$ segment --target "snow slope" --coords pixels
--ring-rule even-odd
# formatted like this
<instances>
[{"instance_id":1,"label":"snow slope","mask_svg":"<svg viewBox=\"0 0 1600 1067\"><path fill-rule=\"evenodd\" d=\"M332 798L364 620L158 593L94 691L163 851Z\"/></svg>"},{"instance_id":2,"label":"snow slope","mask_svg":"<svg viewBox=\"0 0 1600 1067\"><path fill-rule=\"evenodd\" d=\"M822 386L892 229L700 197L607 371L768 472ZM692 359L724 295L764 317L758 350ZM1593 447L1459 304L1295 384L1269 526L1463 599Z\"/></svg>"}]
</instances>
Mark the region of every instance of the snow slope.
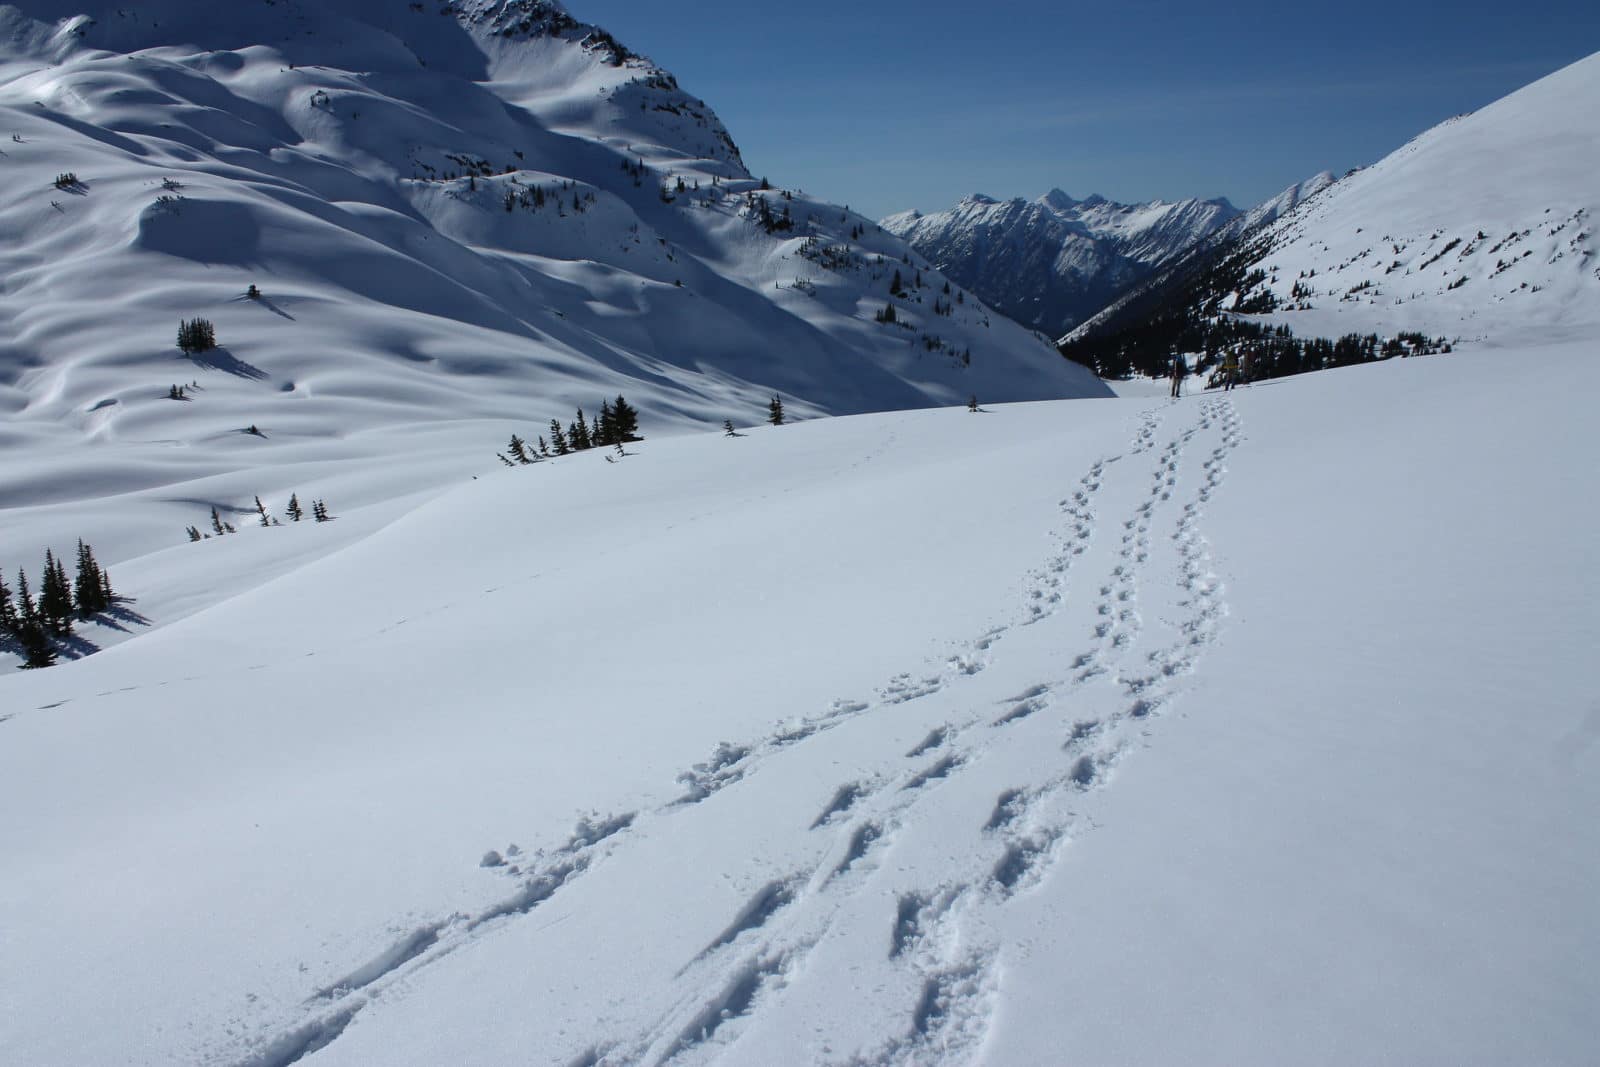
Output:
<instances>
[{"instance_id":1,"label":"snow slope","mask_svg":"<svg viewBox=\"0 0 1600 1067\"><path fill-rule=\"evenodd\" d=\"M1275 219L1332 183L1332 175L1320 174L1243 213L1224 199L1118 204L1094 194L1079 202L1057 189L1032 202L1017 198L1003 202L979 195L970 196L948 211L934 213L906 212L882 220L883 228L900 236L942 270L997 309L1026 325L1056 337L1088 318L1174 258L1212 235L1238 234Z\"/></svg>"},{"instance_id":2,"label":"snow slope","mask_svg":"<svg viewBox=\"0 0 1600 1067\"><path fill-rule=\"evenodd\" d=\"M17 0L0 5L0 165L12 191L0 204L0 442L6 530L0 554L8 573L84 536L113 570L177 540L215 506L229 519L247 520L257 493L279 514L290 493L324 498L343 516L482 472L513 430L527 437L621 392L640 410L645 437L758 418L775 391L796 416L992 401L1108 394L1032 335L969 299L950 316L933 314L927 293L888 294L907 247L860 218L791 190L760 190L715 114L662 70L548 0L267 2L204 7L184 1ZM177 321L199 316L214 321L220 348L186 358L173 345ZM94 521L101 498L121 496L115 522ZM762 206L794 227L769 233L757 223ZM193 383L187 402L166 399L172 385ZM892 301L899 325L873 321Z\"/></svg>"},{"instance_id":3,"label":"snow slope","mask_svg":"<svg viewBox=\"0 0 1600 1067\"><path fill-rule=\"evenodd\" d=\"M1594 177L1600 170L1600 126L1594 118L1600 99L1599 52L1482 109L1431 129L1378 163L1350 176L1282 220L1268 235L1258 266L1269 276L1265 284L1288 309L1273 316L1304 336L1336 336L1351 332L1414 330L1432 335L1502 341L1560 339L1600 325L1600 263L1595 259L1595 217L1600 201Z\"/></svg>"},{"instance_id":4,"label":"snow slope","mask_svg":"<svg viewBox=\"0 0 1600 1067\"><path fill-rule=\"evenodd\" d=\"M27 1064L965 1063L1083 1063L1593 1063L1600 932L1600 714L1585 665L1600 636L1589 398L1600 385L1589 337L1562 345L1369 365L1172 402L1128 399L917 411L649 441L615 464L593 453L464 481L449 492L328 525L256 530L147 556L125 586L217 583L221 602L95 657L0 679L0 913L0 1048ZM241 578L270 551L299 552L299 565L264 585Z\"/></svg>"}]
</instances>

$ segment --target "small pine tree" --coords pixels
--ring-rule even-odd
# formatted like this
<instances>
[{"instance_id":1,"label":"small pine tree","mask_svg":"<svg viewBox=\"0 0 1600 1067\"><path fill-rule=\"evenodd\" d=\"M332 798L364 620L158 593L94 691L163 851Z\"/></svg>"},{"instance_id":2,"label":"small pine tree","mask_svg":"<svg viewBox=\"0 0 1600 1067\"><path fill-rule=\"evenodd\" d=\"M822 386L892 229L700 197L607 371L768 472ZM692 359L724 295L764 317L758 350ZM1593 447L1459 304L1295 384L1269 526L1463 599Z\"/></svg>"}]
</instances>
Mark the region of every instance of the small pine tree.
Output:
<instances>
[{"instance_id":1,"label":"small pine tree","mask_svg":"<svg viewBox=\"0 0 1600 1067\"><path fill-rule=\"evenodd\" d=\"M37 605L32 596L25 571L19 567L17 578L17 606L16 611L19 624L24 625L36 624L39 620L39 613Z\"/></svg>"},{"instance_id":2,"label":"small pine tree","mask_svg":"<svg viewBox=\"0 0 1600 1067\"><path fill-rule=\"evenodd\" d=\"M508 451L509 456L519 464L528 465L534 462L528 452L527 443L514 432L511 436Z\"/></svg>"},{"instance_id":3,"label":"small pine tree","mask_svg":"<svg viewBox=\"0 0 1600 1067\"><path fill-rule=\"evenodd\" d=\"M623 442L636 442L644 439L638 434L638 411L634 408L619 394L611 408L615 426L616 440Z\"/></svg>"},{"instance_id":4,"label":"small pine tree","mask_svg":"<svg viewBox=\"0 0 1600 1067\"><path fill-rule=\"evenodd\" d=\"M17 635L24 657L23 669L38 669L53 666L57 661L57 654L51 641L43 626L36 621L25 624L19 628Z\"/></svg>"},{"instance_id":5,"label":"small pine tree","mask_svg":"<svg viewBox=\"0 0 1600 1067\"><path fill-rule=\"evenodd\" d=\"M572 450L569 444L565 433L557 420L552 420L549 427L554 454L559 457L569 454Z\"/></svg>"},{"instance_id":6,"label":"small pine tree","mask_svg":"<svg viewBox=\"0 0 1600 1067\"><path fill-rule=\"evenodd\" d=\"M78 543L77 560L77 570L74 585L74 593L80 618L87 619L104 610L108 605L102 595L102 572L92 553L92 548L79 539Z\"/></svg>"},{"instance_id":7,"label":"small pine tree","mask_svg":"<svg viewBox=\"0 0 1600 1067\"><path fill-rule=\"evenodd\" d=\"M544 436L540 435L538 443L538 452L541 457L548 458L551 454L550 448Z\"/></svg>"},{"instance_id":8,"label":"small pine tree","mask_svg":"<svg viewBox=\"0 0 1600 1067\"><path fill-rule=\"evenodd\" d=\"M780 426L784 424L785 418L781 397L775 393L769 401L767 421L774 426Z\"/></svg>"},{"instance_id":9,"label":"small pine tree","mask_svg":"<svg viewBox=\"0 0 1600 1067\"><path fill-rule=\"evenodd\" d=\"M593 444L589 428L585 420L584 414L581 408L576 411L576 419L568 429L568 438L570 447L576 451L587 450Z\"/></svg>"},{"instance_id":10,"label":"small pine tree","mask_svg":"<svg viewBox=\"0 0 1600 1067\"><path fill-rule=\"evenodd\" d=\"M304 513L302 508L298 501L296 494L292 494L286 510L292 521L299 522L303 517Z\"/></svg>"},{"instance_id":11,"label":"small pine tree","mask_svg":"<svg viewBox=\"0 0 1600 1067\"><path fill-rule=\"evenodd\" d=\"M198 527L192 525L185 528L191 542L197 542L203 539Z\"/></svg>"},{"instance_id":12,"label":"small pine tree","mask_svg":"<svg viewBox=\"0 0 1600 1067\"><path fill-rule=\"evenodd\" d=\"M3 573L0 573L0 633L15 635L18 623L15 607L12 598L12 592L5 582Z\"/></svg>"},{"instance_id":13,"label":"small pine tree","mask_svg":"<svg viewBox=\"0 0 1600 1067\"><path fill-rule=\"evenodd\" d=\"M211 512L211 522L213 530L216 534L221 535L226 532L222 521L216 507L212 505Z\"/></svg>"},{"instance_id":14,"label":"small pine tree","mask_svg":"<svg viewBox=\"0 0 1600 1067\"><path fill-rule=\"evenodd\" d=\"M969 396L968 408L969 412L975 413L979 411L979 407L977 399L975 395Z\"/></svg>"},{"instance_id":15,"label":"small pine tree","mask_svg":"<svg viewBox=\"0 0 1600 1067\"><path fill-rule=\"evenodd\" d=\"M616 433L615 418L613 410L609 400L603 400L601 405L600 412L595 421L594 443L599 446L615 444L620 439Z\"/></svg>"},{"instance_id":16,"label":"small pine tree","mask_svg":"<svg viewBox=\"0 0 1600 1067\"><path fill-rule=\"evenodd\" d=\"M261 527L270 527L270 520L267 511L259 496L258 494L254 498L259 519Z\"/></svg>"},{"instance_id":17,"label":"small pine tree","mask_svg":"<svg viewBox=\"0 0 1600 1067\"><path fill-rule=\"evenodd\" d=\"M38 611L41 621L57 634L65 635L71 632L71 618L73 606L70 586L67 581L64 568L47 548L44 569L41 581Z\"/></svg>"},{"instance_id":18,"label":"small pine tree","mask_svg":"<svg viewBox=\"0 0 1600 1067\"><path fill-rule=\"evenodd\" d=\"M331 521L331 516L328 511L324 501L320 500L313 501L313 514L315 521L320 523L324 522Z\"/></svg>"},{"instance_id":19,"label":"small pine tree","mask_svg":"<svg viewBox=\"0 0 1600 1067\"><path fill-rule=\"evenodd\" d=\"M730 437L735 437L740 436L736 431L730 419L724 419L724 428L725 436Z\"/></svg>"}]
</instances>

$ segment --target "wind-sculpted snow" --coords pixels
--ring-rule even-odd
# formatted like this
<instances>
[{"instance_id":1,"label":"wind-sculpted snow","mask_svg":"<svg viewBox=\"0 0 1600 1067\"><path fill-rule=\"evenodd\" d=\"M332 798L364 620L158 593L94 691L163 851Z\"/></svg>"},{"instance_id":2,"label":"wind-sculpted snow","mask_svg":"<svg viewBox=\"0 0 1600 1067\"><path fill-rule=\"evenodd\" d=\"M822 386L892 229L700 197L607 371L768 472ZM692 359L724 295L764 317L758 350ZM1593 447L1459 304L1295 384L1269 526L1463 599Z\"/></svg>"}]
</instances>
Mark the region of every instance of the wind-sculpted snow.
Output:
<instances>
[{"instance_id":1,"label":"wind-sculpted snow","mask_svg":"<svg viewBox=\"0 0 1600 1067\"><path fill-rule=\"evenodd\" d=\"M715 112L648 59L546 0L256 2L209 8L175 0L128 4L29 1L0 7L0 163L14 192L0 207L0 444L20 461L0 468L0 499L17 522L0 549L7 567L87 538L113 569L180 541L214 507L231 522L259 496L280 517L290 495L328 499L342 518L485 473L513 431L530 440L622 393L640 411L645 438L760 420L772 393L782 394L792 418L965 403L1107 394L1098 381L971 297L943 315L945 277L929 267L901 298L890 295L895 268L915 277L907 245L845 209L751 177ZM174 346L175 323L198 317L214 324L217 348L185 353ZM85 525L82 501L121 495L119 522ZM896 324L873 321L888 303L899 305Z\"/></svg>"}]
</instances>

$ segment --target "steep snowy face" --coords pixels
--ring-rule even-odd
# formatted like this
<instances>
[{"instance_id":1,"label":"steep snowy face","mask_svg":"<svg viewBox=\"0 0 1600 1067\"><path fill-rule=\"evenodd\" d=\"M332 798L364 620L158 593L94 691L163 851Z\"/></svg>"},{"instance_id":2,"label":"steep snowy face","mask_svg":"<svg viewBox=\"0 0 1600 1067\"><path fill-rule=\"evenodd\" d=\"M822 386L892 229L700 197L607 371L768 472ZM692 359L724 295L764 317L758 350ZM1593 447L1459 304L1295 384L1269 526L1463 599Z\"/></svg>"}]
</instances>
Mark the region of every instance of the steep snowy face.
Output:
<instances>
[{"instance_id":1,"label":"steep snowy face","mask_svg":"<svg viewBox=\"0 0 1600 1067\"><path fill-rule=\"evenodd\" d=\"M1099 309L1166 261L1240 216L1238 211L1224 199L1123 205L1095 195L1079 202L1057 189L1036 200L997 201L981 196L970 196L952 209L934 214L903 213L882 220L884 228L902 237L953 278L968 286L987 302L1023 324L1056 335Z\"/></svg>"},{"instance_id":2,"label":"steep snowy face","mask_svg":"<svg viewBox=\"0 0 1600 1067\"><path fill-rule=\"evenodd\" d=\"M1550 334L1600 324L1600 262L1596 262L1595 217L1600 210L1600 126L1593 118L1600 106L1600 54L1594 54L1474 113L1436 126L1369 168L1354 173L1283 219L1269 232L1258 265L1281 308L1275 317L1306 335L1335 335L1355 331L1412 330L1467 339Z\"/></svg>"},{"instance_id":3,"label":"steep snowy face","mask_svg":"<svg viewBox=\"0 0 1600 1067\"><path fill-rule=\"evenodd\" d=\"M252 475L288 447L309 463L348 456L352 437L484 419L482 458L514 428L525 435L623 392L640 411L647 435L757 417L775 391L795 416L1105 393L1100 384L973 297L866 219L797 192L754 182L715 113L647 59L548 0L321 0L202 5L176 0L121 5L83 0L21 0L0 5L0 161L15 192L0 205L0 444L51 460L3 465L0 500L25 504L214 478L188 497L229 505L250 498ZM127 511L131 528L178 530L194 519L151 501ZM173 345L178 321L212 321L218 348L182 353ZM367 483L369 501L417 486ZM126 549L150 548L155 534L134 534ZM168 399L178 384L193 385L181 404ZM79 536L64 518L52 538Z\"/></svg>"}]
</instances>

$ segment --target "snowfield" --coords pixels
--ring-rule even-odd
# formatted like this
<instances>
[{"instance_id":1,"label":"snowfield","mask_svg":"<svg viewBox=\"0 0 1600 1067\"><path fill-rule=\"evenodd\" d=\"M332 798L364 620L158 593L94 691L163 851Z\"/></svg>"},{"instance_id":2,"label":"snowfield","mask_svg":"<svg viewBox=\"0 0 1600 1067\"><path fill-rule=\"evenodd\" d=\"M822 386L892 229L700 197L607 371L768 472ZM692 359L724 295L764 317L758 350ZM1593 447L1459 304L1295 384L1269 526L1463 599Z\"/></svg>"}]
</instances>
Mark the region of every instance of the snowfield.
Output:
<instances>
[{"instance_id":1,"label":"snowfield","mask_svg":"<svg viewBox=\"0 0 1600 1067\"><path fill-rule=\"evenodd\" d=\"M1476 1063L1593 1061L1600 884L1600 712L1583 666L1599 639L1589 395L1600 384L1588 345L1405 360L1185 399L1079 401L857 417L645 443L616 464L593 454L488 474L377 521L247 531L152 557L138 584L240 582L270 544L295 540L300 561L282 576L83 661L0 681L0 834L4 928L5 1048L16 1063L898 1063L931 1062Z\"/></svg>"}]
</instances>

